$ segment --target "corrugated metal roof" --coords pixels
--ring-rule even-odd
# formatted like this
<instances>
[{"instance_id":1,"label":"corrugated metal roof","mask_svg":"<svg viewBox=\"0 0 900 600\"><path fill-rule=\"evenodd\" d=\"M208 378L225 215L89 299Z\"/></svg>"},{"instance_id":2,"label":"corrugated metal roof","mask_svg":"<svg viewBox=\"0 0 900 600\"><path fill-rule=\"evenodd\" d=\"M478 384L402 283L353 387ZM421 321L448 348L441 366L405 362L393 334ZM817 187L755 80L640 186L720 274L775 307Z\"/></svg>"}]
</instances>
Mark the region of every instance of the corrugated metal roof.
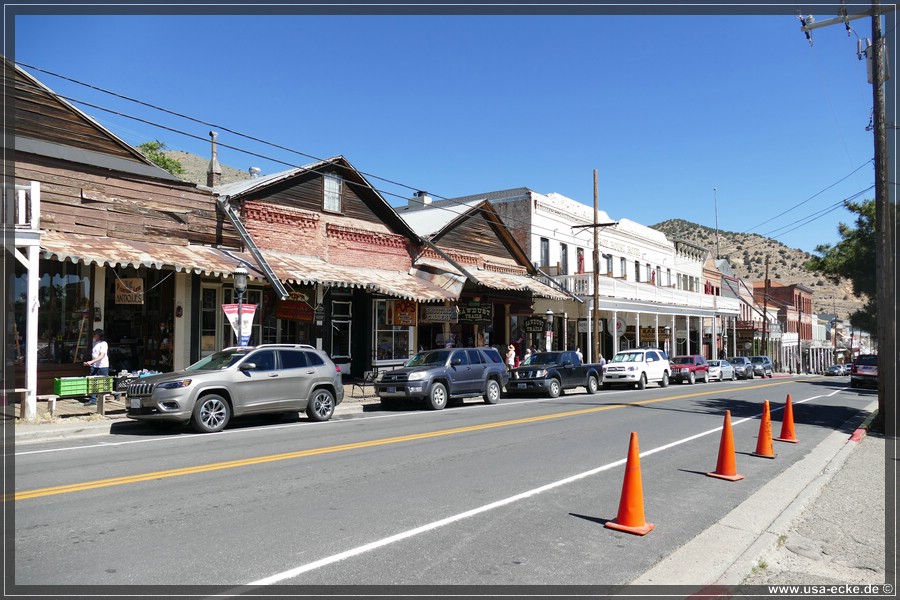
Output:
<instances>
[{"instance_id":1,"label":"corrugated metal roof","mask_svg":"<svg viewBox=\"0 0 900 600\"><path fill-rule=\"evenodd\" d=\"M304 285L317 283L337 287L359 288L396 297L423 302L454 300L459 297L459 289L448 289L404 271L393 271L331 264L319 258L270 251L266 251L265 256L273 270L282 281Z\"/></svg>"},{"instance_id":2,"label":"corrugated metal roof","mask_svg":"<svg viewBox=\"0 0 900 600\"><path fill-rule=\"evenodd\" d=\"M220 277L229 276L239 264L243 264L248 270L252 278L261 280L265 278L249 254L205 246L165 244L113 238L104 236L92 236L46 231L41 234L41 254L43 258L63 260L69 260L75 263L93 264L115 267L143 267L160 269L171 268L178 272L189 272Z\"/></svg>"},{"instance_id":3,"label":"corrugated metal roof","mask_svg":"<svg viewBox=\"0 0 900 600\"><path fill-rule=\"evenodd\" d=\"M472 270L473 275L478 279L477 283L489 288L499 290L507 290L530 291L536 296L557 300L569 300L574 298L543 283L528 275L520 275L499 272L488 269L479 268ZM440 269L450 273L459 273L451 263L434 259L419 259L414 266L427 266Z\"/></svg>"},{"instance_id":4,"label":"corrugated metal roof","mask_svg":"<svg viewBox=\"0 0 900 600\"><path fill-rule=\"evenodd\" d=\"M448 224L483 203L484 199L477 199L462 203L442 203L438 206L432 205L427 205L425 210L421 209L406 211L397 211L401 217L417 235L424 237L430 237L439 232Z\"/></svg>"}]
</instances>

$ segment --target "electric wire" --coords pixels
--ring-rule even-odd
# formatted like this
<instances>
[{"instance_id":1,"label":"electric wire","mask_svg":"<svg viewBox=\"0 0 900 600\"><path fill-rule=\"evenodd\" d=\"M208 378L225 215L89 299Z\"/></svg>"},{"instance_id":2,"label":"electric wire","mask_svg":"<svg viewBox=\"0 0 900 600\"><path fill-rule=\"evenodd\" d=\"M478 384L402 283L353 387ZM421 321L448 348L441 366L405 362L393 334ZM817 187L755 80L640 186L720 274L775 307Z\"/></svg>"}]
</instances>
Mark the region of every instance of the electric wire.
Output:
<instances>
[{"instance_id":1,"label":"electric wire","mask_svg":"<svg viewBox=\"0 0 900 600\"><path fill-rule=\"evenodd\" d=\"M324 159L249 135L237 131L227 127L208 122L114 92L28 64L17 62L16 64L128 101L180 118L222 130L240 137L321 162L326 162L330 159ZM196 140L209 141L204 137L193 134L152 121L54 92L54 94L67 101L136 121ZM217 141L217 145L292 168L322 174L326 174L308 165L299 165L236 146ZM783 235L838 209L843 204L843 200L821 211L806 216L772 231L777 232L788 227L795 226L779 235ZM785 214L810 201L848 178L874 160L870 159L843 178L776 216L752 228L748 232ZM363 171L357 171L363 176L415 191L423 189L419 186L412 186ZM430 194L444 202L431 207L460 215L450 207L465 205L437 194ZM343 180L349 185L363 187L367 187L379 194L391 196L406 200L403 196L389 191L376 188L367 182L367 186L355 182ZM531 223L532 230L543 230L555 235L558 230ZM528 224L515 218L503 218L504 222L511 226ZM485 209L476 207L474 211L481 212ZM480 196L476 194L466 197L470 198Z\"/></svg>"}]
</instances>

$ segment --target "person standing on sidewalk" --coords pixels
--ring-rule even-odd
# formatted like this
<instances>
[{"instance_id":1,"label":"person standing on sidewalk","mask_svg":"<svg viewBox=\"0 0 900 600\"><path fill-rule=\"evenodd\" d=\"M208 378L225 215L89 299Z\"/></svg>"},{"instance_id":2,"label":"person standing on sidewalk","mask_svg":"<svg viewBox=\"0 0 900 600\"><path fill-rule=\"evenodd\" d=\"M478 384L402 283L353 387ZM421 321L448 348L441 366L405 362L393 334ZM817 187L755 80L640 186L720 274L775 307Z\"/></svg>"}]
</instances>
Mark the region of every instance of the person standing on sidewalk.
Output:
<instances>
[{"instance_id":1,"label":"person standing on sidewalk","mask_svg":"<svg viewBox=\"0 0 900 600\"><path fill-rule=\"evenodd\" d=\"M108 376L109 368L108 344L105 340L104 330L100 329L95 329L93 335L93 343L91 355L91 360L85 361L83 364L90 367L89 376ZM87 405L96 405L97 401L95 394L91 394Z\"/></svg>"}]
</instances>

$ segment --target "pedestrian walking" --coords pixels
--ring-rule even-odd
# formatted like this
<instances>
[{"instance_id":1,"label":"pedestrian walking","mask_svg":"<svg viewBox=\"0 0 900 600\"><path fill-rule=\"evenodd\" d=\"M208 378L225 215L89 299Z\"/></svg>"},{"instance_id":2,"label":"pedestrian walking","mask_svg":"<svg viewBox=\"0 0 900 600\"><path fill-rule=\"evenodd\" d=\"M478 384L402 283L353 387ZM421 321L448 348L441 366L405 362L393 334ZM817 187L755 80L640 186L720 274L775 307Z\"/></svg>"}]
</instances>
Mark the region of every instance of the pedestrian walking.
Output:
<instances>
[{"instance_id":1,"label":"pedestrian walking","mask_svg":"<svg viewBox=\"0 0 900 600\"><path fill-rule=\"evenodd\" d=\"M515 368L515 362L516 358L515 347L512 343L508 345L508 350L506 354L506 363L509 370Z\"/></svg>"},{"instance_id":2,"label":"pedestrian walking","mask_svg":"<svg viewBox=\"0 0 900 600\"><path fill-rule=\"evenodd\" d=\"M580 362L583 362L584 360L582 350L581 352L580 347L576 347L576 348L575 352L578 357Z\"/></svg>"},{"instance_id":3,"label":"pedestrian walking","mask_svg":"<svg viewBox=\"0 0 900 600\"><path fill-rule=\"evenodd\" d=\"M82 363L86 366L90 366L89 376L108 376L109 368L108 344L105 340L105 335L103 329L95 329L93 335L93 344L91 352L91 359ZM96 395L92 394L89 398L88 405L95 405L97 402Z\"/></svg>"}]
</instances>

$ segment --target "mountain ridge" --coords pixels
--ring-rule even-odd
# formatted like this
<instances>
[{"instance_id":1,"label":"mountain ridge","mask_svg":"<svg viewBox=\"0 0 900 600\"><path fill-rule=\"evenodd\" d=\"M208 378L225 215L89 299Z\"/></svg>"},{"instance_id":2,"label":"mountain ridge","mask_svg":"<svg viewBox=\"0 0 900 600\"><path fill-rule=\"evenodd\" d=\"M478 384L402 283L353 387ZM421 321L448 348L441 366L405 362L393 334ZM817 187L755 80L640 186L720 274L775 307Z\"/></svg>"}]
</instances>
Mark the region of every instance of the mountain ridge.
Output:
<instances>
[{"instance_id":1,"label":"mountain ridge","mask_svg":"<svg viewBox=\"0 0 900 600\"><path fill-rule=\"evenodd\" d=\"M727 260L737 276L748 281L763 281L765 277L765 259L769 257L769 279L782 285L801 284L813 291L813 312L817 314L836 314L840 318L847 318L850 313L863 309L866 301L854 295L851 281L843 279L835 285L823 274L807 270L803 264L814 256L805 251L787 246L776 240L759 235L712 229L683 219L669 219L649 227L665 234L670 239L680 239L708 249L715 257L717 246L719 257Z\"/></svg>"}]
</instances>

